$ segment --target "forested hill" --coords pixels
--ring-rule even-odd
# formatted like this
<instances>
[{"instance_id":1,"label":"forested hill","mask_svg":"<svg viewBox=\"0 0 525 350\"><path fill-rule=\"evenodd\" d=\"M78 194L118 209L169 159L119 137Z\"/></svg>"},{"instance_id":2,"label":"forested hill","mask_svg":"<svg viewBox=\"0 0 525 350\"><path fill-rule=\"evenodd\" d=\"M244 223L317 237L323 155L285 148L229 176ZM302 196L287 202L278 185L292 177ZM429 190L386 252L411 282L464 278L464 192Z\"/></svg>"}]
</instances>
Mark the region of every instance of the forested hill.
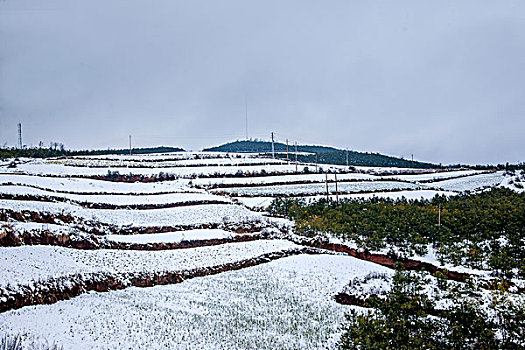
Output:
<instances>
[{"instance_id":1,"label":"forested hill","mask_svg":"<svg viewBox=\"0 0 525 350\"><path fill-rule=\"evenodd\" d=\"M422 168L439 167L435 164L413 161L384 155L376 153L369 153L352 151L348 151L348 165L371 166L406 167ZM329 164L335 164L346 165L346 150L338 149L333 147L309 145L298 145L296 150L300 153L312 153L307 155L300 154L297 159L302 162L315 162L315 154L317 154L317 158L318 163ZM231 152L244 152L267 153L272 151L271 142L261 141L236 141L215 147L204 149L204 151ZM275 156L281 158L286 158L287 145L283 143L274 143L275 152L280 152ZM291 145L288 147L290 154L290 158L295 160L295 146Z\"/></svg>"}]
</instances>

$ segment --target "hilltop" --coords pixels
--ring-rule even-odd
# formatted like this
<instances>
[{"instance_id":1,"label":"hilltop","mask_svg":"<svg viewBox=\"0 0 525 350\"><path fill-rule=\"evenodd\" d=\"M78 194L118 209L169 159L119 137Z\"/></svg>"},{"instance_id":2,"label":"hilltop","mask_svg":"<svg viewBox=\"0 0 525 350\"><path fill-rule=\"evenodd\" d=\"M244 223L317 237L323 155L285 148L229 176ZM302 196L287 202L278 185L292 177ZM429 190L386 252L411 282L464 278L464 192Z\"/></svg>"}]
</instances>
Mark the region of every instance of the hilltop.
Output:
<instances>
[{"instance_id":1,"label":"hilltop","mask_svg":"<svg viewBox=\"0 0 525 350\"><path fill-rule=\"evenodd\" d=\"M345 165L348 152L348 164L355 166L407 167L410 168L430 168L439 167L439 165L428 163L408 160L401 158L384 155L377 153L360 152L356 151L347 151L333 147L313 145L297 145L298 157L298 161L314 163L316 153L318 163ZM245 140L231 142L218 146L205 149L202 151L229 152L270 153L272 150L271 142L265 141L250 141ZM277 142L274 145L277 158L286 159L287 145L283 143ZM295 159L295 146L291 145L288 147L290 159Z\"/></svg>"}]
</instances>

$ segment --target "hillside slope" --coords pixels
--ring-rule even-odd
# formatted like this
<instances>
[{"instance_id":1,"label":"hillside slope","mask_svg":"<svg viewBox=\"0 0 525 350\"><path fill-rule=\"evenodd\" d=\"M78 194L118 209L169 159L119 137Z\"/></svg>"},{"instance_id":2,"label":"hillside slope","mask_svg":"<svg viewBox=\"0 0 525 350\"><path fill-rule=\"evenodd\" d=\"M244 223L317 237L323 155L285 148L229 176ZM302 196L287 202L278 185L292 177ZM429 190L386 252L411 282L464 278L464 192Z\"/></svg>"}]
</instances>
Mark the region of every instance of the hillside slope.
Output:
<instances>
[{"instance_id":1,"label":"hillside slope","mask_svg":"<svg viewBox=\"0 0 525 350\"><path fill-rule=\"evenodd\" d=\"M424 168L439 167L434 164L408 160L376 153L369 153L353 151L348 151L348 165L365 166L399 167L418 168ZM297 159L302 162L315 162L315 154L317 154L317 159L318 163L327 164L333 164L346 165L347 151L333 147L310 145L298 145L296 150L300 153ZM218 146L205 149L203 151L230 152L243 152L268 153L272 151L271 142L263 141L250 141L244 140L231 142ZM286 159L287 146L285 143L274 143L275 152L278 152L277 157ZM288 148L290 159L295 159L295 146L290 145Z\"/></svg>"}]
</instances>

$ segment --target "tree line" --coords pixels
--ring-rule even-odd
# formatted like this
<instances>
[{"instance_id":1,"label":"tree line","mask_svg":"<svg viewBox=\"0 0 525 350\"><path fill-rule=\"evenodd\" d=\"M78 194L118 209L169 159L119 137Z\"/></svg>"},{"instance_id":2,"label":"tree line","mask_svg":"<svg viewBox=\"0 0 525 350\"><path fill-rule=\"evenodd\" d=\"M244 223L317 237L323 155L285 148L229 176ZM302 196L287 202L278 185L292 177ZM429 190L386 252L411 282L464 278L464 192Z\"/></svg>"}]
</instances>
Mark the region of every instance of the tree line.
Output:
<instances>
[{"instance_id":1,"label":"tree line","mask_svg":"<svg viewBox=\"0 0 525 350\"><path fill-rule=\"evenodd\" d=\"M483 269L491 269L495 275L508 279L517 274L521 277L525 277L525 248L522 243L525 238L525 193L520 193L504 188L495 188L488 191L475 194L467 193L452 197L436 196L430 200L408 200L404 198L396 200L382 198L362 199L345 199L338 202L324 199L308 202L304 199L290 198L277 198L271 203L269 210L271 214L283 216L296 220L296 233L309 236L328 234L355 243L366 250L376 250L392 247L392 253L408 256L415 254L424 255L429 244L436 250L438 258L443 262Z\"/></svg>"},{"instance_id":2,"label":"tree line","mask_svg":"<svg viewBox=\"0 0 525 350\"><path fill-rule=\"evenodd\" d=\"M525 345L525 308L523 303L508 297L504 284L495 283L488 298L483 298L478 287L471 280L466 283L450 284L439 276L433 298L428 295L427 281L422 274L405 271L399 268L393 277L392 289L382 297L374 296L366 303L367 311L353 310L346 314L346 320L341 328L343 332L338 345L339 349L357 349L364 350L387 349L455 349L523 349ZM444 298L450 302L443 303ZM437 303L436 296L441 302Z\"/></svg>"},{"instance_id":3,"label":"tree line","mask_svg":"<svg viewBox=\"0 0 525 350\"><path fill-rule=\"evenodd\" d=\"M48 148L41 147L37 148L0 148L0 159L4 160L4 159L25 157L30 158L43 158L65 156L98 155L103 155L110 154L123 155L131 153L129 149L118 149L80 150L73 150L65 149L63 144L55 143ZM132 149L132 154L166 153L171 152L180 152L185 150L181 148L160 146L161 147L135 148Z\"/></svg>"}]
</instances>

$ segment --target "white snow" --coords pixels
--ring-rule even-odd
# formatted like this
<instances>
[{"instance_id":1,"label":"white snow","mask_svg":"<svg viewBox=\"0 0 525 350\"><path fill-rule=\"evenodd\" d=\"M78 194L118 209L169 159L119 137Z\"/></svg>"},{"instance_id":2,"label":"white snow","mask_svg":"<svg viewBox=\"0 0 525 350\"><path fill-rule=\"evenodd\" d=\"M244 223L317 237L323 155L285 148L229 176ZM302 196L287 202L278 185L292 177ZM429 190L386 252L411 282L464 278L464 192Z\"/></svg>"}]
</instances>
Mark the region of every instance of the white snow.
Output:
<instances>
[{"instance_id":1,"label":"white snow","mask_svg":"<svg viewBox=\"0 0 525 350\"><path fill-rule=\"evenodd\" d=\"M403 191L383 192L379 192L362 194L358 194L342 195L338 197L343 198L360 198L367 199L375 197L382 198L400 199L403 197L409 200L414 199L431 199L437 195L452 196L456 195L458 193L448 191L428 190L416 190L412 191Z\"/></svg>"},{"instance_id":2,"label":"white snow","mask_svg":"<svg viewBox=\"0 0 525 350\"><path fill-rule=\"evenodd\" d=\"M235 200L241 203L247 207L251 209L263 209L268 207L275 198L273 197L236 197Z\"/></svg>"},{"instance_id":3,"label":"white snow","mask_svg":"<svg viewBox=\"0 0 525 350\"><path fill-rule=\"evenodd\" d=\"M56 203L32 201L0 200L0 208L11 209L16 211L27 210L54 213L70 213L71 215L98 222L120 226L168 226L202 224L215 224L236 222L267 221L261 214L249 210L239 205L228 204L198 205L187 207L180 207L146 210L110 209L88 209L66 203Z\"/></svg>"},{"instance_id":4,"label":"white snow","mask_svg":"<svg viewBox=\"0 0 525 350\"><path fill-rule=\"evenodd\" d=\"M395 175L387 176L385 177L393 178L401 180L414 182L425 181L435 181L460 177L464 177L484 173L484 171L474 170L459 170L457 171L446 171L436 172L425 174Z\"/></svg>"},{"instance_id":5,"label":"white snow","mask_svg":"<svg viewBox=\"0 0 525 350\"><path fill-rule=\"evenodd\" d=\"M245 158L247 159L255 157L259 157L259 153L242 153L202 152L188 152L183 151L179 152L154 153L144 154L133 154L131 155L127 154L117 155L113 154L99 155L89 155L77 156L71 157L77 159L88 159L123 160L146 161L175 160L185 160L198 158L202 160L211 159L219 159L232 157L239 158Z\"/></svg>"},{"instance_id":6,"label":"white snow","mask_svg":"<svg viewBox=\"0 0 525 350\"><path fill-rule=\"evenodd\" d=\"M143 205L147 204L154 205L173 204L189 202L208 201L212 201L229 202L230 200L226 197L214 195L203 192L190 192L163 194L144 195L135 195L131 194L127 195L92 195L80 194L59 193L38 189L31 187L4 185L0 185L0 193L16 195L29 195L62 198L79 202L103 204L124 205Z\"/></svg>"},{"instance_id":7,"label":"white snow","mask_svg":"<svg viewBox=\"0 0 525 350\"><path fill-rule=\"evenodd\" d=\"M184 240L190 241L195 240L222 239L231 237L233 233L218 229L195 229L197 230L192 230L151 234L121 235L108 235L106 236L108 240L124 243L135 243L139 244L156 243L178 243Z\"/></svg>"},{"instance_id":8,"label":"white snow","mask_svg":"<svg viewBox=\"0 0 525 350\"><path fill-rule=\"evenodd\" d=\"M502 187L508 188L513 190L517 192L525 192L525 171L521 171L521 173L517 171L515 171L513 175L505 175L503 180L500 185Z\"/></svg>"},{"instance_id":9,"label":"white snow","mask_svg":"<svg viewBox=\"0 0 525 350\"><path fill-rule=\"evenodd\" d=\"M0 248L0 287L23 285L30 285L36 281L42 281L63 276L71 276L75 274L104 273L128 273L176 271L216 265L252 258L267 253L300 247L290 242L282 240L261 240L249 242L224 244L219 246L214 246L184 249L153 251L119 250L104 249L96 250L83 250L51 246L28 246Z\"/></svg>"},{"instance_id":10,"label":"white snow","mask_svg":"<svg viewBox=\"0 0 525 350\"><path fill-rule=\"evenodd\" d=\"M7 222L3 221L0 221L0 228L3 226L9 226L13 228L15 232L28 231L44 231L44 230L52 232L56 234L67 234L71 233L71 229L69 226L65 226L53 224L40 223L32 222L19 222L11 221Z\"/></svg>"},{"instance_id":11,"label":"white snow","mask_svg":"<svg viewBox=\"0 0 525 350\"><path fill-rule=\"evenodd\" d=\"M262 163L268 165L287 163L283 161L267 158L221 157L223 158L212 158L202 159L198 158L188 159L170 159L162 158L158 159L153 162L145 158L140 159L122 158L118 159L82 158L72 158L48 160L43 161L43 163L50 164L61 164L67 166L97 167L142 168L159 168L182 167L207 166L211 167L216 166L237 166L239 165L248 166Z\"/></svg>"},{"instance_id":12,"label":"white snow","mask_svg":"<svg viewBox=\"0 0 525 350\"><path fill-rule=\"evenodd\" d=\"M18 173L36 175L71 176L82 176L107 175L108 171L117 171L122 175L132 174L149 176L158 174L161 172L181 176L207 176L219 174L226 175L233 175L241 171L247 173L260 173L266 171L289 173L295 172L295 165L280 164L264 165L254 165L250 166L242 165L237 165L233 166L228 164L223 166L179 167L134 168L118 167L99 167L95 168L68 166L61 164L57 164L34 161L24 164L20 164L14 169L5 169L4 172L17 174Z\"/></svg>"},{"instance_id":13,"label":"white snow","mask_svg":"<svg viewBox=\"0 0 525 350\"><path fill-rule=\"evenodd\" d=\"M152 194L162 192L174 192L195 191L187 186L187 180L182 180L166 181L150 183L130 183L114 182L90 179L64 177L60 178L26 175L20 175L0 174L0 184L12 184L22 186L33 186L43 190L75 193L79 194L86 193L112 193L135 194Z\"/></svg>"},{"instance_id":14,"label":"white snow","mask_svg":"<svg viewBox=\"0 0 525 350\"><path fill-rule=\"evenodd\" d=\"M337 304L333 299L333 295L339 292L352 276L359 276L374 272L383 273L387 268L345 256L310 256L302 255L275 260L270 263L212 276L191 279L175 285L153 287L145 289L133 288L107 293L92 293L51 305L29 307L0 314L0 327L11 333L22 333L31 338L54 340L66 349L247 349L334 349L340 334L339 327L349 307Z\"/></svg>"},{"instance_id":15,"label":"white snow","mask_svg":"<svg viewBox=\"0 0 525 350\"><path fill-rule=\"evenodd\" d=\"M499 185L504 179L503 171L499 171L499 172L484 174L470 176L466 177L440 181L435 182L429 185L437 189L442 189L446 191L457 191L457 192L478 190L487 187L491 187Z\"/></svg>"},{"instance_id":16,"label":"white snow","mask_svg":"<svg viewBox=\"0 0 525 350\"><path fill-rule=\"evenodd\" d=\"M221 188L212 191L216 193L227 193L242 196L267 196L290 195L309 195L322 194L326 193L326 184L320 183L315 184L303 184L289 185L250 187ZM337 186L338 193L351 192L356 192L365 191L369 192L402 189L418 189L425 186L405 182L385 181L368 181L364 182L340 182ZM328 190L331 194L336 192L335 183L328 183Z\"/></svg>"},{"instance_id":17,"label":"white snow","mask_svg":"<svg viewBox=\"0 0 525 350\"><path fill-rule=\"evenodd\" d=\"M196 349L333 349L339 336L338 328L348 307L337 304L332 298L351 280L373 274L392 275L393 271L381 266L347 256L335 255L308 256L302 255L282 259L258 266L211 276L192 279L176 285L88 294L51 305L28 307L0 314L0 330L33 339L55 340L66 349ZM324 174L304 173L304 168L314 171L316 165L287 163L251 154L200 152L180 152L149 155L118 155L84 156L62 159L21 159L16 169L4 167L9 163L3 163L0 175L0 193L59 197L74 201L123 205L183 203L189 201L222 200L232 204L211 205L145 210L115 209L87 209L71 203L32 201L0 200L0 208L55 213L69 213L87 220L120 226L165 226L261 222L284 228L291 228L294 224L286 219L268 218L247 208L265 208L276 195L307 195L309 199L323 198L326 190ZM32 287L37 282L76 275L158 273L221 265L299 246L285 240L260 240L249 242L188 249L153 251L117 250L82 250L51 246L29 246L0 248L0 288ZM417 199L430 199L437 194L451 196L460 191L495 185L511 187L510 177L504 178L503 173L481 174L474 170L441 171L434 169L416 169L356 167L359 173L337 174L339 192L368 192L339 195L339 198L366 198L377 197ZM111 241L127 243L164 243L230 237L235 234L222 230L205 229L151 234L105 236ZM178 180L150 183L122 183L70 177L76 176L107 175L108 171L130 174L156 175L162 172L175 175ZM35 223L1 222L0 227L10 224L17 232L47 229L57 233L68 233L71 227ZM411 257L440 266L434 250L430 247L428 255ZM260 174L282 172L289 175L270 176L222 177L241 173ZM330 198L335 199L335 175L328 174ZM484 275L483 271L445 265L447 269ZM237 187L205 191L192 186L207 187L222 184ZM342 171L348 167L322 164L319 168ZM218 192L223 192L254 197L237 197L232 201ZM316 182L294 185L290 182ZM433 180L429 185L419 182ZM293 174L297 168L303 174Z\"/></svg>"},{"instance_id":18,"label":"white snow","mask_svg":"<svg viewBox=\"0 0 525 350\"><path fill-rule=\"evenodd\" d=\"M205 186L210 186L219 184L228 185L256 185L295 182L303 181L325 183L325 174L292 174L290 175L268 176L229 178L199 178L192 180L194 185ZM337 174L338 181L359 180L376 180L381 178L373 175L356 173L349 173L345 174ZM328 174L328 180L332 183L335 179L334 174Z\"/></svg>"}]
</instances>

